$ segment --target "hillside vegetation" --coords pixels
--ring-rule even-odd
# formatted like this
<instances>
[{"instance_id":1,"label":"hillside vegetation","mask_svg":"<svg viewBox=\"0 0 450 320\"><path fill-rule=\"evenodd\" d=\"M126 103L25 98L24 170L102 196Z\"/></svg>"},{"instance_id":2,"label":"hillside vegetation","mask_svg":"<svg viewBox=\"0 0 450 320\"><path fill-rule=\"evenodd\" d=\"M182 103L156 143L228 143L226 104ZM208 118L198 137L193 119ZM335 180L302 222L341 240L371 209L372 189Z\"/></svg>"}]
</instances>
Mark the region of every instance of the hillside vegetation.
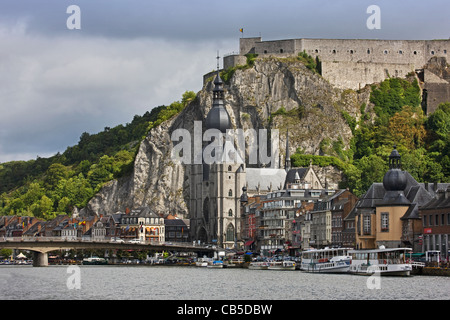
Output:
<instances>
[{"instance_id":1,"label":"hillside vegetation","mask_svg":"<svg viewBox=\"0 0 450 320\"><path fill-rule=\"evenodd\" d=\"M358 196L362 195L370 186L374 182L382 182L383 177L388 168L388 157L395 144L402 157L402 168L410 173L418 182L450 182L450 103L441 104L436 112L428 117L424 116L421 105L420 89L416 79L408 80L396 78L384 80L381 84L372 86L370 98L375 116L373 122L366 105L361 105L361 118L358 120L343 112L343 116L352 130L353 136L349 149L344 150L343 145L339 140L332 142L323 140L321 146L322 156L305 155L300 149L290 157L294 166L307 166L311 159L313 164L321 166L333 165L343 171L346 179L341 183L341 187L347 187Z\"/></svg>"},{"instance_id":2,"label":"hillside vegetation","mask_svg":"<svg viewBox=\"0 0 450 320\"><path fill-rule=\"evenodd\" d=\"M391 78L370 87L370 104L354 104L358 113L344 111L349 109L333 107L330 90L334 90L320 75L320 62L303 53L293 59L258 61L255 55L247 55L247 65L234 67L222 72L223 81L233 84L233 77L239 76L238 86L230 90L230 107L236 108L234 120L239 113L247 115L246 125L259 115L261 119L255 122L255 129L262 124L277 125L275 117L288 119L292 127L297 126L297 135L304 134L296 140L290 139L291 143L297 143L297 151L291 157L292 166L307 167L311 163L322 167L331 165L341 170L345 176L339 187L347 187L358 196L362 195L373 182L381 182L388 167L388 157L395 144L401 155L403 169L409 171L418 182L450 182L450 103L443 104L427 118L422 111L420 88L414 76L405 79ZM155 108L141 116L136 115L131 123L110 128L96 134L83 133L77 145L70 147L63 153L52 157L26 161L17 161L0 164L0 215L25 215L51 219L59 214L70 214L74 207L83 208L106 183L114 179L125 180L133 171L139 146L150 130L178 114L193 100L197 109L204 108L208 94L204 89L197 98L195 92L187 91L180 100L169 105ZM310 141L309 136L314 136L321 155L305 154L299 143ZM161 188L173 188L172 193L177 194L182 188L183 178L177 188L169 187L170 174L165 177L155 176L159 171L155 169L152 178L161 182ZM145 187L141 181L136 187L142 193L157 198L154 187ZM298 91L294 91L294 83L305 83ZM277 94L277 100L271 101L270 90ZM342 130L347 130L345 137L345 142L342 137ZM130 197L130 192L127 188L124 197ZM307 67L298 68L299 61ZM144 181L149 181L150 175L145 175ZM287 90L286 83L290 84L292 90ZM182 171L172 170L175 176ZM259 63L259 71L253 66ZM299 125L303 121L303 127Z\"/></svg>"},{"instance_id":3,"label":"hillside vegetation","mask_svg":"<svg viewBox=\"0 0 450 320\"><path fill-rule=\"evenodd\" d=\"M40 158L28 161L15 161L0 164L0 215L17 215L34 216L50 220L59 214L70 214L74 207L82 208L106 182L130 174L133 169L134 160L140 143L145 137L149 130L179 113L191 101L195 98L195 92L188 91L183 94L181 102L177 101L167 106L159 106L141 116L135 115L131 123L112 128L106 127L102 132L95 134L83 133L77 145L67 148L65 152L49 158Z\"/></svg>"}]
</instances>

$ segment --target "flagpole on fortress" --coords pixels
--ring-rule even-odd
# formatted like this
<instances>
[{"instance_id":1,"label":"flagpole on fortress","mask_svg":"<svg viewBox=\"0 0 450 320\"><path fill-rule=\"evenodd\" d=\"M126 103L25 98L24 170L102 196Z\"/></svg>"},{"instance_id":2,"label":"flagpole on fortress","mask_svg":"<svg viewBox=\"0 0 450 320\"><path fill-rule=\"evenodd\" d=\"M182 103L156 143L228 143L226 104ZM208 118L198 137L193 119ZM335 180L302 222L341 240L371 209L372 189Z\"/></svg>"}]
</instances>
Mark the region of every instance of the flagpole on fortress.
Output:
<instances>
[{"instance_id":1,"label":"flagpole on fortress","mask_svg":"<svg viewBox=\"0 0 450 320\"><path fill-rule=\"evenodd\" d=\"M244 30L245 29L241 28L239 30L241 33L241 38L243 38Z\"/></svg>"}]
</instances>

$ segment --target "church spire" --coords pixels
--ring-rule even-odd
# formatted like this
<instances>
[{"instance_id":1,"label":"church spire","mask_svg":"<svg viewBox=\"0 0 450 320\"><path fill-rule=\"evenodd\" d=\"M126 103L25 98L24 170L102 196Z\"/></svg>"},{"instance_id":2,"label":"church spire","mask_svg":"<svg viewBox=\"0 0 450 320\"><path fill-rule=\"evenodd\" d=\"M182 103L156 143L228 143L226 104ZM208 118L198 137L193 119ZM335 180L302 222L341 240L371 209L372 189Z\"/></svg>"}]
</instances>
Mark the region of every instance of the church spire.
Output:
<instances>
[{"instance_id":1,"label":"church spire","mask_svg":"<svg viewBox=\"0 0 450 320\"><path fill-rule=\"evenodd\" d=\"M217 73L216 77L214 81L213 98L213 102L212 107L207 116L206 121L206 129L219 129L222 133L226 133L226 129L231 129L231 121L229 115L224 106L224 91L223 82L220 76L219 67L219 54L217 57Z\"/></svg>"}]
</instances>

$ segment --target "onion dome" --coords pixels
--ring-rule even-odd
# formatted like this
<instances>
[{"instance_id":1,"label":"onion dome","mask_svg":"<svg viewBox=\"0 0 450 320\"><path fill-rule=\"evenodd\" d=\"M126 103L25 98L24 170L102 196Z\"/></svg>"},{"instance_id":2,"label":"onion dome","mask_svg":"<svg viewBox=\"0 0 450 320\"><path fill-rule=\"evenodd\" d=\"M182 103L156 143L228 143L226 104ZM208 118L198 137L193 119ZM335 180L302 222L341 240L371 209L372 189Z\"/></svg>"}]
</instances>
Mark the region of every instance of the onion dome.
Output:
<instances>
[{"instance_id":1,"label":"onion dome","mask_svg":"<svg viewBox=\"0 0 450 320\"><path fill-rule=\"evenodd\" d=\"M407 182L405 172L401 170L401 157L397 150L394 144L394 148L389 157L389 169L386 173L383 178L383 185L386 191L402 191L406 188Z\"/></svg>"},{"instance_id":2,"label":"onion dome","mask_svg":"<svg viewBox=\"0 0 450 320\"><path fill-rule=\"evenodd\" d=\"M231 121L228 113L224 107L224 93L223 82L219 75L219 71L217 71L217 75L214 81L213 98L213 103L212 107L207 116L206 121L206 129L219 129L222 133L226 133L226 129L231 129Z\"/></svg>"},{"instance_id":3,"label":"onion dome","mask_svg":"<svg viewBox=\"0 0 450 320\"><path fill-rule=\"evenodd\" d=\"M407 186L407 178L405 172L401 170L401 157L397 150L394 144L394 148L389 157L389 165L390 169L386 173L383 178L383 186L386 192L383 198L382 205L409 205L410 201L405 197L404 192Z\"/></svg>"}]
</instances>

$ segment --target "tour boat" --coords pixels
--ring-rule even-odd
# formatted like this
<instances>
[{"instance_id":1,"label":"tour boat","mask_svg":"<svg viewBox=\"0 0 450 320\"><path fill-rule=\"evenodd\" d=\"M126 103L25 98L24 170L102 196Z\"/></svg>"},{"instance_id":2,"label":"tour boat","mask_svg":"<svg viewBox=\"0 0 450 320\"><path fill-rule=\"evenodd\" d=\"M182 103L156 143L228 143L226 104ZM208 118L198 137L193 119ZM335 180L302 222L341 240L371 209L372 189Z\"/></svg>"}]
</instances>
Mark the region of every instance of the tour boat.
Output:
<instances>
[{"instance_id":1,"label":"tour boat","mask_svg":"<svg viewBox=\"0 0 450 320\"><path fill-rule=\"evenodd\" d=\"M386 248L382 245L379 249L363 250L350 250L349 253L352 257L352 261L348 273L364 275L372 275L375 273L382 275L387 275L410 276L412 268L411 262L407 259L412 249L408 248Z\"/></svg>"},{"instance_id":2,"label":"tour boat","mask_svg":"<svg viewBox=\"0 0 450 320\"><path fill-rule=\"evenodd\" d=\"M105 265L108 263L106 259L97 257L93 256L95 257L84 258L82 262L83 265Z\"/></svg>"},{"instance_id":3,"label":"tour boat","mask_svg":"<svg viewBox=\"0 0 450 320\"><path fill-rule=\"evenodd\" d=\"M208 263L207 267L210 268L223 268L223 261L219 260L215 260L208 262Z\"/></svg>"},{"instance_id":4,"label":"tour boat","mask_svg":"<svg viewBox=\"0 0 450 320\"><path fill-rule=\"evenodd\" d=\"M331 273L344 273L348 272L351 263L352 257L348 254L349 248L327 248L323 249L315 249L302 252L302 258L300 268L300 270L308 272Z\"/></svg>"},{"instance_id":5,"label":"tour boat","mask_svg":"<svg viewBox=\"0 0 450 320\"><path fill-rule=\"evenodd\" d=\"M294 271L295 269L295 262L293 261L286 260L284 261L275 261L269 262L268 270L273 270L290 271Z\"/></svg>"},{"instance_id":6,"label":"tour boat","mask_svg":"<svg viewBox=\"0 0 450 320\"><path fill-rule=\"evenodd\" d=\"M248 269L255 270L267 270L269 266L270 265L266 262L256 261L249 263Z\"/></svg>"}]
</instances>

